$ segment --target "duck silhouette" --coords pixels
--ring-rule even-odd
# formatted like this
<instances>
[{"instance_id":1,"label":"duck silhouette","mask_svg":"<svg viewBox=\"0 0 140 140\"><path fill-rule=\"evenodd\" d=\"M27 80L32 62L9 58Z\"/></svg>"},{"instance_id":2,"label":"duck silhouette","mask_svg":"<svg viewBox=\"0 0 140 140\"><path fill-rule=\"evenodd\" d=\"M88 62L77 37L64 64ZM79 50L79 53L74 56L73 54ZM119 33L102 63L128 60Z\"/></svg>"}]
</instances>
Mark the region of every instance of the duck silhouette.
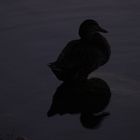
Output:
<instances>
[{"instance_id":1,"label":"duck silhouette","mask_svg":"<svg viewBox=\"0 0 140 140\"><path fill-rule=\"evenodd\" d=\"M60 85L57 89L53 97L52 104L47 114L49 118L50 117L51 117L58 114L61 115L69 114L73 115L76 114L80 114L80 120L83 126L87 128L97 128L104 118L110 114L107 112L103 112L104 110L108 105L110 101L111 96L111 92L109 87L107 83L103 80L99 78L94 78L86 80L86 82L78 82L80 81L72 82L65 82Z\"/></svg>"},{"instance_id":2,"label":"duck silhouette","mask_svg":"<svg viewBox=\"0 0 140 140\"><path fill-rule=\"evenodd\" d=\"M89 74L103 65L109 60L111 52L109 43L108 42L100 33L100 32L105 33L107 33L107 31L99 26L99 24L94 20L89 19L87 20L86 20L80 25L79 32L80 39L70 41L62 51L55 62L50 63L49 66L58 79L64 81L82 81L87 79Z\"/></svg>"}]
</instances>

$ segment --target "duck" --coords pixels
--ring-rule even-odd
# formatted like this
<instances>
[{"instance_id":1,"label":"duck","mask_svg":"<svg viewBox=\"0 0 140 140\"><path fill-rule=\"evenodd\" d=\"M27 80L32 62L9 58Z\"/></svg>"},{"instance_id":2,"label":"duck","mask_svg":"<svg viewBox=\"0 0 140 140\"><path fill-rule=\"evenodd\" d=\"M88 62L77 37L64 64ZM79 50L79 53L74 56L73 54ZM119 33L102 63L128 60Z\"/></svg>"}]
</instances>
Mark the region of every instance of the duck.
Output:
<instances>
[{"instance_id":1,"label":"duck","mask_svg":"<svg viewBox=\"0 0 140 140\"><path fill-rule=\"evenodd\" d=\"M111 53L110 45L109 44L107 40L101 33L108 33L108 31L102 28L95 20L91 19L86 19L88 20L83 21L80 26L79 29L79 39L70 41L62 51L55 62L49 63L49 66L57 78L62 81L82 81L87 80L89 74L97 69L107 63L110 57Z\"/></svg>"}]
</instances>

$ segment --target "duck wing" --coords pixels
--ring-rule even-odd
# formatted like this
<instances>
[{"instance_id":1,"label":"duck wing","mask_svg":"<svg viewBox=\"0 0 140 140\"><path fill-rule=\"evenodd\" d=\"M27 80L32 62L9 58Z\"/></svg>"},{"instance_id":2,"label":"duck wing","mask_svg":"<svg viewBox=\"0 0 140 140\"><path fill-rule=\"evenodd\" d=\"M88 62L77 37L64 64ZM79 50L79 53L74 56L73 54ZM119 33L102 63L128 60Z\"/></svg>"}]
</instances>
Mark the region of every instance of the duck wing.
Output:
<instances>
[{"instance_id":1,"label":"duck wing","mask_svg":"<svg viewBox=\"0 0 140 140\"><path fill-rule=\"evenodd\" d=\"M62 51L55 62L50 63L49 66L53 72L59 80L69 79L72 77L73 77L75 69L77 68L75 67L78 67L79 60L77 59L80 57L78 57L76 48L79 43L79 40L73 40L75 41L70 41Z\"/></svg>"}]
</instances>

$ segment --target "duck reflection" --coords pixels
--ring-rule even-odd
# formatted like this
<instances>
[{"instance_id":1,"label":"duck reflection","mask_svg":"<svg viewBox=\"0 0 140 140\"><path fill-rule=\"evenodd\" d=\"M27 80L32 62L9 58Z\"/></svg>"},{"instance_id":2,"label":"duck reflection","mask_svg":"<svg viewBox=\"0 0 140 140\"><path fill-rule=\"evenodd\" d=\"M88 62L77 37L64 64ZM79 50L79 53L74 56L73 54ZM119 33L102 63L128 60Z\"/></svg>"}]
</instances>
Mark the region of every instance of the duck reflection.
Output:
<instances>
[{"instance_id":1,"label":"duck reflection","mask_svg":"<svg viewBox=\"0 0 140 140\"><path fill-rule=\"evenodd\" d=\"M57 89L53 97L52 105L51 106L47 114L49 118L57 114L62 115L69 113L67 114L80 114L80 120L83 126L86 128L94 129L99 127L102 121L105 117L109 115L109 113L107 112L103 112L105 108L106 108L110 101L111 96L111 92L109 87L107 83L103 80L99 78L93 78L88 80L80 82L77 81L73 82L65 82L60 85Z\"/></svg>"}]
</instances>

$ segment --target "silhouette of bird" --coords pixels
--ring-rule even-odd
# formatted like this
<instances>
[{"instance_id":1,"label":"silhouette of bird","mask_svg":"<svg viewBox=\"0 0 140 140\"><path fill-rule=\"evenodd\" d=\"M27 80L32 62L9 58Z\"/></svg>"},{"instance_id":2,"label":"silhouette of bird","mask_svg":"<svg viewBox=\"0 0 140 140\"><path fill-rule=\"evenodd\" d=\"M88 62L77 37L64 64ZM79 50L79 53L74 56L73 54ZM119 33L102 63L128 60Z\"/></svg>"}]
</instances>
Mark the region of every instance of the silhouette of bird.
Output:
<instances>
[{"instance_id":1,"label":"silhouette of bird","mask_svg":"<svg viewBox=\"0 0 140 140\"><path fill-rule=\"evenodd\" d=\"M104 112L104 110L108 105L110 101L111 96L111 92L109 87L107 83L103 80L99 78L91 78L93 79L89 79L84 82L65 82L60 85L57 89L53 97L52 104L50 107L49 111L47 112L47 116L50 117L51 117L58 114L60 115L69 114L80 114L80 120L83 126L87 128L94 128L98 127L104 118L109 115L109 112Z\"/></svg>"},{"instance_id":2,"label":"silhouette of bird","mask_svg":"<svg viewBox=\"0 0 140 140\"><path fill-rule=\"evenodd\" d=\"M107 83L103 80L99 78L94 78L86 80L86 82L65 82L60 85L57 89L53 97L52 105L51 106L49 110L47 115L50 117L55 115L58 114L62 115L65 114L69 113L72 114L79 113L90 114L88 113L94 114L98 113L102 111L106 108L109 103L111 96L111 92L109 87Z\"/></svg>"},{"instance_id":3,"label":"silhouette of bird","mask_svg":"<svg viewBox=\"0 0 140 140\"><path fill-rule=\"evenodd\" d=\"M107 31L99 26L99 24L94 20L89 19L87 20L86 20L80 25L79 32L80 39L76 40L73 40L69 42L60 54L55 62L49 64L49 66L59 80L66 81L85 80L87 79L89 74L93 71L97 69L101 66L103 65L109 60L111 52L109 42L98 32L107 33Z\"/></svg>"}]
</instances>

